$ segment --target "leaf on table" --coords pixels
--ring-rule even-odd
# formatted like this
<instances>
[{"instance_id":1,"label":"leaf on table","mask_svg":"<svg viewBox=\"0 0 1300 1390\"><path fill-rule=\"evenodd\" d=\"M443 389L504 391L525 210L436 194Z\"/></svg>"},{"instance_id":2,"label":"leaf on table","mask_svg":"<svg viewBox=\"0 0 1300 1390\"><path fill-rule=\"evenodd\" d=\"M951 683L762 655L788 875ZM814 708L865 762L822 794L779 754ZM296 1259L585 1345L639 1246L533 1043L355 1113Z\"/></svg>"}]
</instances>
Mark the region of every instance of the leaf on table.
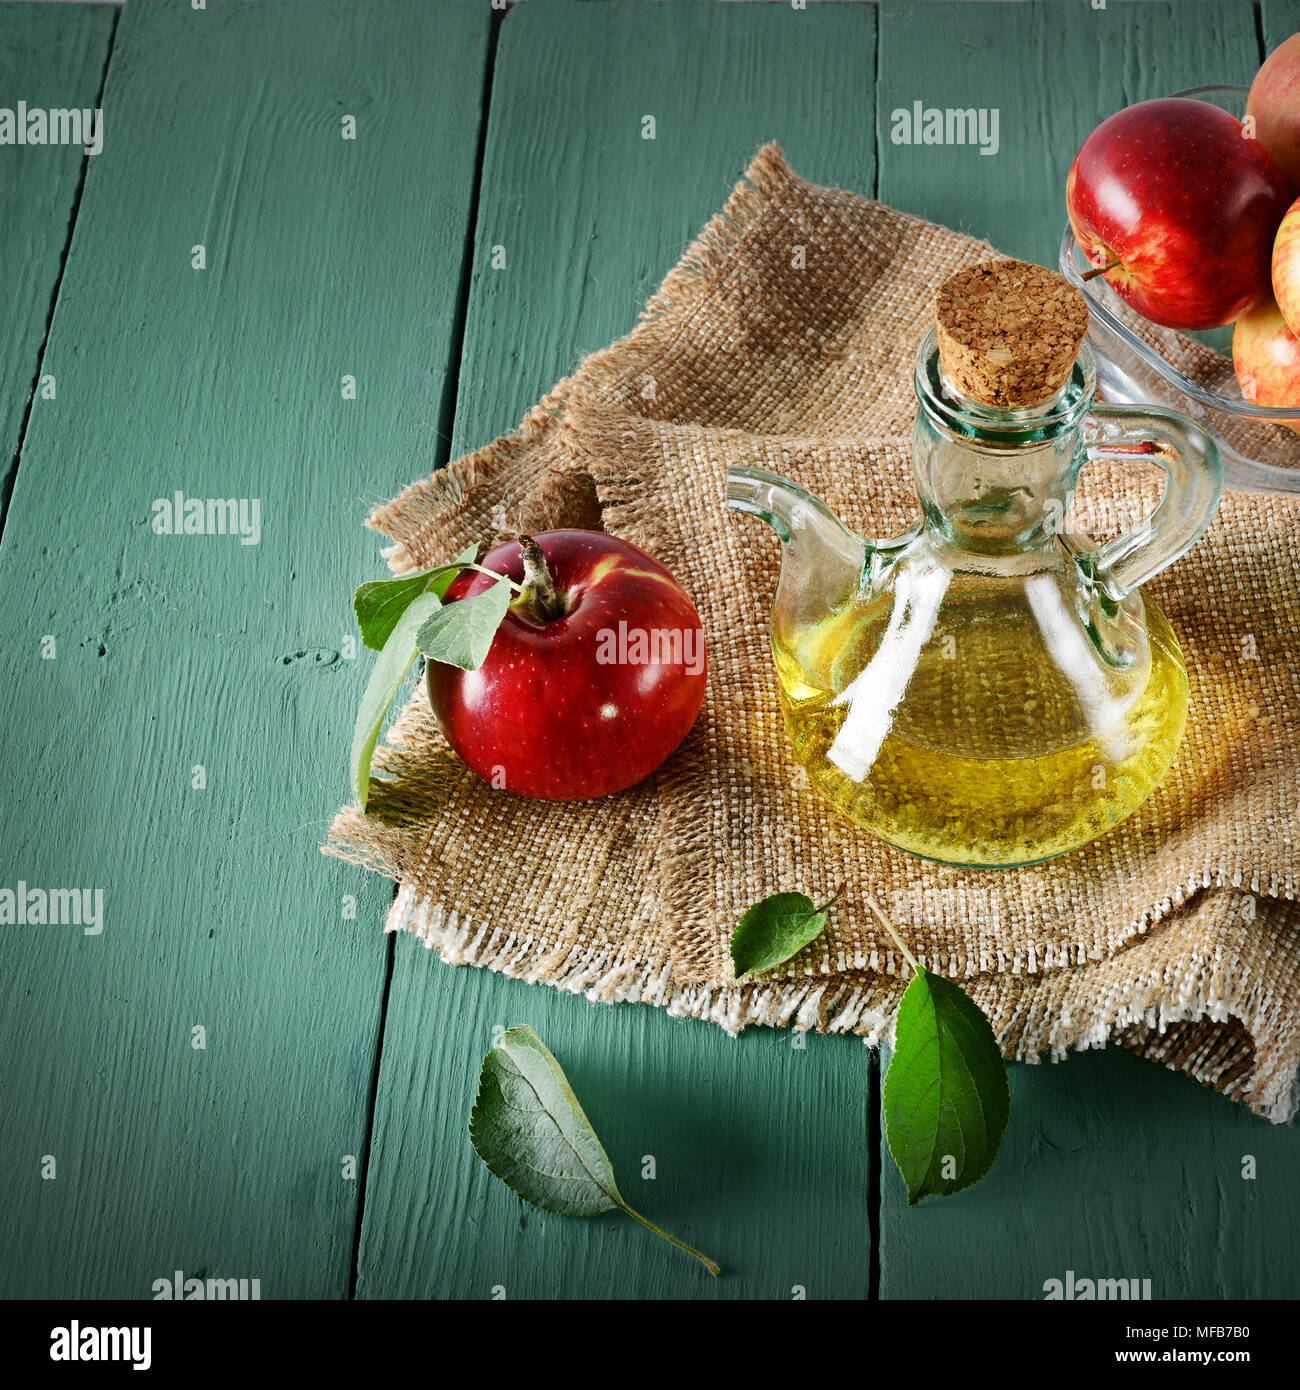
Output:
<instances>
[{"instance_id":1,"label":"leaf on table","mask_svg":"<svg viewBox=\"0 0 1300 1390\"><path fill-rule=\"evenodd\" d=\"M617 1209L622 1202L608 1157L558 1063L530 1027L514 1027L505 1032L500 1041L483 1060L478 1094L470 1117L470 1134L473 1147L490 1171L530 1203L561 1215L583 1217Z\"/></svg>"},{"instance_id":2,"label":"leaf on table","mask_svg":"<svg viewBox=\"0 0 1300 1390\"><path fill-rule=\"evenodd\" d=\"M907 1185L909 1207L929 1195L950 1195L980 1180L993 1165L1009 1116L1010 1100L1005 1065L988 1019L960 987L942 977L920 969L908 985L899 1004L893 1052L884 1082L882 1104L887 1145Z\"/></svg>"},{"instance_id":3,"label":"leaf on table","mask_svg":"<svg viewBox=\"0 0 1300 1390\"><path fill-rule=\"evenodd\" d=\"M590 1217L614 1210L621 1210L704 1264L716 1277L719 1267L703 1254L660 1229L626 1204L619 1192L610 1161L559 1064L529 1026L509 1028L483 1060L477 1095L470 1114L469 1130L472 1146L491 1173L524 1199L545 1210L567 1217Z\"/></svg>"},{"instance_id":4,"label":"leaf on table","mask_svg":"<svg viewBox=\"0 0 1300 1390\"><path fill-rule=\"evenodd\" d=\"M803 893L785 892L771 895L750 907L741 918L730 940L730 949L736 977L768 970L788 960L818 937L826 929L829 908L834 898L819 908Z\"/></svg>"},{"instance_id":5,"label":"leaf on table","mask_svg":"<svg viewBox=\"0 0 1300 1390\"><path fill-rule=\"evenodd\" d=\"M421 626L416 637L419 649L427 658L467 670L478 670L486 658L496 633L509 607L512 589L510 580L503 578L481 593L438 608Z\"/></svg>"},{"instance_id":6,"label":"leaf on table","mask_svg":"<svg viewBox=\"0 0 1300 1390\"><path fill-rule=\"evenodd\" d=\"M441 605L436 593L426 592L414 597L393 627L375 663L359 708L354 729L351 753L352 782L363 810L368 798L371 759L383 721L417 654L416 635L420 627Z\"/></svg>"},{"instance_id":7,"label":"leaf on table","mask_svg":"<svg viewBox=\"0 0 1300 1390\"><path fill-rule=\"evenodd\" d=\"M382 650L401 616L415 599L426 592L433 592L440 600L457 574L467 565L475 562L479 546L475 544L465 549L453 562L411 575L386 580L370 581L359 586L355 591L353 605L363 644L376 651Z\"/></svg>"}]
</instances>

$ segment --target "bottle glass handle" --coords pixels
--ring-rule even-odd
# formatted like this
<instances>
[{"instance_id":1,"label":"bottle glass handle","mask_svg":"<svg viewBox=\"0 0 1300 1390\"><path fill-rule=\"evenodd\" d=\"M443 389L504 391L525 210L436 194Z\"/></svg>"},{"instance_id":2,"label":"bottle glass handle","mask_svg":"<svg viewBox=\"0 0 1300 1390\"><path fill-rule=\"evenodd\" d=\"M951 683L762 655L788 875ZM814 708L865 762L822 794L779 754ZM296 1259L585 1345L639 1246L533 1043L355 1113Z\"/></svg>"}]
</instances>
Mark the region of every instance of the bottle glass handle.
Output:
<instances>
[{"instance_id":1,"label":"bottle glass handle","mask_svg":"<svg viewBox=\"0 0 1300 1390\"><path fill-rule=\"evenodd\" d=\"M1194 544L1214 516L1221 494L1222 462L1218 446L1206 433L1178 413L1154 408L1095 404L1085 425L1086 459L1126 462L1145 460L1160 464L1167 474L1163 495L1154 511L1137 526L1101 546L1090 558L1097 580L1108 597L1117 602L1177 560Z\"/></svg>"}]
</instances>

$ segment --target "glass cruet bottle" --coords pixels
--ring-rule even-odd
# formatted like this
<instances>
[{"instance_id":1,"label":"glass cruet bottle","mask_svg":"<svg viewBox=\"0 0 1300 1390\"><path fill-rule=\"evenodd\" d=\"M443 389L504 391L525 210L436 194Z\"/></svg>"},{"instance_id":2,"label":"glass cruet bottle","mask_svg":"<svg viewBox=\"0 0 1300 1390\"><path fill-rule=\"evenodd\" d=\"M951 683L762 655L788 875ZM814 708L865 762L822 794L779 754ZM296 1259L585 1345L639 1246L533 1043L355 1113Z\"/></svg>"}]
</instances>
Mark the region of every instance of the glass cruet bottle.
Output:
<instances>
[{"instance_id":1,"label":"glass cruet bottle","mask_svg":"<svg viewBox=\"0 0 1300 1390\"><path fill-rule=\"evenodd\" d=\"M1054 272L1020 262L997 260L958 273L939 290L936 322L917 354L913 470L922 517L892 540L869 540L851 533L819 499L772 473L738 466L727 470L727 502L772 524L784 544L771 633L782 706L795 757L819 793L858 824L899 848L944 864L992 868L1030 865L1070 851L1112 828L1151 793L1171 766L1187 717L1188 683L1178 643L1165 617L1139 587L1183 555L1211 521L1221 493L1221 461L1215 443L1191 422L1168 410L1098 405L1083 297ZM1062 526L1083 465L1092 460L1136 458L1163 465L1166 485L1156 509L1136 527L1098 546Z\"/></svg>"}]
</instances>

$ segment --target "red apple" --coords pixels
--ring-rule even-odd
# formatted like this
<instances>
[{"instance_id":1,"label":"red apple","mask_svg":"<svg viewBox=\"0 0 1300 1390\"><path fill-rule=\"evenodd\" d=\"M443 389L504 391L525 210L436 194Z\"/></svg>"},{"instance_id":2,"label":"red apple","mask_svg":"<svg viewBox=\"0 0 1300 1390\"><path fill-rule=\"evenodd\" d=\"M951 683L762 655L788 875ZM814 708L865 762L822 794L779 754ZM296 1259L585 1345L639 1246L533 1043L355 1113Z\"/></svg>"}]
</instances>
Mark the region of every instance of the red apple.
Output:
<instances>
[{"instance_id":1,"label":"red apple","mask_svg":"<svg viewBox=\"0 0 1300 1390\"><path fill-rule=\"evenodd\" d=\"M1296 200L1283 220L1274 243L1272 259L1272 285L1275 299L1282 314L1292 332L1300 333L1300 199Z\"/></svg>"},{"instance_id":2,"label":"red apple","mask_svg":"<svg viewBox=\"0 0 1300 1390\"><path fill-rule=\"evenodd\" d=\"M1067 181L1067 205L1074 236L1095 267L1109 266L1104 277L1130 305L1156 324L1198 330L1227 324L1269 296L1272 241L1289 200L1283 177L1260 141L1246 138L1241 123L1224 111L1198 99L1172 98L1138 103L1111 116L1088 137L1074 159Z\"/></svg>"},{"instance_id":3,"label":"red apple","mask_svg":"<svg viewBox=\"0 0 1300 1390\"><path fill-rule=\"evenodd\" d=\"M1255 136L1271 154L1287 181L1293 196L1300 196L1300 33L1285 41L1266 59L1251 87L1247 104L1247 115L1255 118Z\"/></svg>"},{"instance_id":4,"label":"red apple","mask_svg":"<svg viewBox=\"0 0 1300 1390\"><path fill-rule=\"evenodd\" d=\"M1291 332L1275 302L1270 299L1239 319L1234 330L1233 347L1234 366L1244 399L1254 404L1276 407L1300 407L1300 338ZM1281 421L1290 428L1300 432L1300 421Z\"/></svg>"},{"instance_id":5,"label":"red apple","mask_svg":"<svg viewBox=\"0 0 1300 1390\"><path fill-rule=\"evenodd\" d=\"M427 669L428 695L440 728L457 754L482 778L509 792L553 800L585 799L623 790L651 774L681 743L700 709L707 681L703 629L694 605L668 570L636 546L601 532L559 530L536 535L557 598L557 617L523 601L513 604L497 631L483 666L472 672L430 660ZM494 548L482 561L484 568L523 582L526 570L519 541ZM497 582L479 571L465 571L447 588L444 605L479 594Z\"/></svg>"}]
</instances>

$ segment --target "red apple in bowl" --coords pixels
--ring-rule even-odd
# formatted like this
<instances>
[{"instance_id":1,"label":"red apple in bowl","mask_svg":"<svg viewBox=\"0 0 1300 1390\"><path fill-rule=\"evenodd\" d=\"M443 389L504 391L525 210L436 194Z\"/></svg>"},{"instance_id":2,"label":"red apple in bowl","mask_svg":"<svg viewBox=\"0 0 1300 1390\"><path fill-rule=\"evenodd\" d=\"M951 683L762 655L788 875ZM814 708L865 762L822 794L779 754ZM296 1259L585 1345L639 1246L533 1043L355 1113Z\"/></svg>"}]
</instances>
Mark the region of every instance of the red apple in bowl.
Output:
<instances>
[{"instance_id":1,"label":"red apple in bowl","mask_svg":"<svg viewBox=\"0 0 1300 1390\"><path fill-rule=\"evenodd\" d=\"M1293 333L1300 333L1300 197L1282 220L1274 245L1272 259L1272 284L1274 296L1286 323Z\"/></svg>"},{"instance_id":2,"label":"red apple in bowl","mask_svg":"<svg viewBox=\"0 0 1300 1390\"><path fill-rule=\"evenodd\" d=\"M1233 340L1233 362L1243 397L1253 404L1275 407L1300 407L1300 338L1291 332L1275 302L1270 299L1249 312L1236 322ZM1300 420L1279 422L1300 433Z\"/></svg>"},{"instance_id":3,"label":"red apple in bowl","mask_svg":"<svg viewBox=\"0 0 1300 1390\"><path fill-rule=\"evenodd\" d=\"M649 775L679 746L695 719L705 694L706 668L703 628L693 603L667 569L636 546L605 533L559 529L533 537L541 553L527 567L520 541L498 546L483 559L482 567L534 589L537 567L552 591L545 604L521 600L508 609L482 665L474 671L429 660L426 679L431 707L447 741L475 773L498 788L525 796L557 800L586 799L625 789ZM481 594L498 582L493 576L474 570L460 573L445 592L443 606Z\"/></svg>"},{"instance_id":4,"label":"red apple in bowl","mask_svg":"<svg viewBox=\"0 0 1300 1390\"><path fill-rule=\"evenodd\" d=\"M1286 40L1267 58L1251 86L1247 104L1247 116L1254 118L1255 136L1271 155L1286 179L1292 196L1300 196L1300 33Z\"/></svg>"},{"instance_id":5,"label":"red apple in bowl","mask_svg":"<svg viewBox=\"0 0 1300 1390\"><path fill-rule=\"evenodd\" d=\"M1242 124L1220 108L1193 98L1169 98L1138 103L1111 116L1086 139L1072 163L1067 182L1067 207L1074 236L1088 258L1123 299L1154 323L1181 329L1206 329L1230 323L1269 296L1272 241L1289 201L1285 180L1260 141L1246 138Z\"/></svg>"}]
</instances>

